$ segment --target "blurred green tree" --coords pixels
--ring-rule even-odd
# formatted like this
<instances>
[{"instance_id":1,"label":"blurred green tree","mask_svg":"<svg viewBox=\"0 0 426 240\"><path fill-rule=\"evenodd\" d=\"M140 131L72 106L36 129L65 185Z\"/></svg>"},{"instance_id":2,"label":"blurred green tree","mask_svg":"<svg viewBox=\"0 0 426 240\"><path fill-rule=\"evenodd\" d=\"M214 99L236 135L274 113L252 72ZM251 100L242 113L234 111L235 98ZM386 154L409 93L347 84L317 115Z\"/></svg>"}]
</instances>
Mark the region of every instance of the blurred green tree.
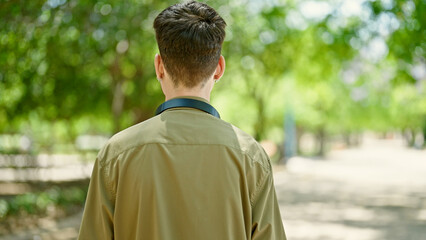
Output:
<instances>
[{"instance_id":1,"label":"blurred green tree","mask_svg":"<svg viewBox=\"0 0 426 240\"><path fill-rule=\"evenodd\" d=\"M282 142L282 124L284 112L293 108L299 132L313 132L320 143L319 152L324 153L328 135L350 135L369 128L378 131L400 130L418 132L426 127L424 76L425 60L425 0L365 1L359 6L361 11L356 13L345 5L348 1L283 0L279 1L221 1L206 1L220 12L228 23L227 36L223 50L227 63L227 71L222 81L215 89L213 103L218 106L225 119L241 127L259 139L271 138ZM78 134L87 133L110 134L151 117L155 108L162 100L161 90L154 73L153 58L157 50L152 23L156 15L173 1L155 1L37 0L29 1L1 1L0 6L0 88L0 132L22 132L29 134L27 128L39 131L39 140L52 143L59 137L72 142ZM403 104L411 105L405 109ZM56 132L49 135L46 131Z\"/></svg>"}]
</instances>

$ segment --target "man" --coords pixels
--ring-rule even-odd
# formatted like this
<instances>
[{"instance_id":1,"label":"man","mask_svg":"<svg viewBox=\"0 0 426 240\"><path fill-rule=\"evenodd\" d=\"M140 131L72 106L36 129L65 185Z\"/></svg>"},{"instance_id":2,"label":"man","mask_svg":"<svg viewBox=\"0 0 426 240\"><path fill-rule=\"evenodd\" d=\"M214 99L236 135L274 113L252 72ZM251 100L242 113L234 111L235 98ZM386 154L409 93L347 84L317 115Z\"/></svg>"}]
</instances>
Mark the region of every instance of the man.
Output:
<instances>
[{"instance_id":1,"label":"man","mask_svg":"<svg viewBox=\"0 0 426 240\"><path fill-rule=\"evenodd\" d=\"M196 2L172 5L159 14L153 23L160 54L155 56L155 70L165 96L166 100L158 109L155 117L131 127L113 136L98 155L94 168L81 226L79 239L111 239L128 240L132 239L163 240L222 240L265 239L278 240L285 239L284 231L275 193L270 162L262 147L251 137L230 124L220 120L218 112L209 104L210 93L214 85L223 75L225 68L225 61L221 53L221 48L225 35L225 21L208 5Z\"/></svg>"}]
</instances>

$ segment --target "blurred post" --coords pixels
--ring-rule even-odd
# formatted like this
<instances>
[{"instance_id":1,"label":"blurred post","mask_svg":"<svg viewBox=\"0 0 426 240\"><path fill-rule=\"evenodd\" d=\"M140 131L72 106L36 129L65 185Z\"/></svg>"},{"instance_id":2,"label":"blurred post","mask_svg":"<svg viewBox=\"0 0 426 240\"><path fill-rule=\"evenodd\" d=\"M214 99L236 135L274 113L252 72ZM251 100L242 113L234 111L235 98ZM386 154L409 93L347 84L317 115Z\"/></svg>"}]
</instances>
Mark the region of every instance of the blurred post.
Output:
<instances>
[{"instance_id":1,"label":"blurred post","mask_svg":"<svg viewBox=\"0 0 426 240\"><path fill-rule=\"evenodd\" d=\"M286 164L289 158L290 158L296 155L297 148L296 146L297 142L296 133L296 129L294 117L294 114L291 107L287 107L285 112L284 115L284 154L283 163Z\"/></svg>"}]
</instances>

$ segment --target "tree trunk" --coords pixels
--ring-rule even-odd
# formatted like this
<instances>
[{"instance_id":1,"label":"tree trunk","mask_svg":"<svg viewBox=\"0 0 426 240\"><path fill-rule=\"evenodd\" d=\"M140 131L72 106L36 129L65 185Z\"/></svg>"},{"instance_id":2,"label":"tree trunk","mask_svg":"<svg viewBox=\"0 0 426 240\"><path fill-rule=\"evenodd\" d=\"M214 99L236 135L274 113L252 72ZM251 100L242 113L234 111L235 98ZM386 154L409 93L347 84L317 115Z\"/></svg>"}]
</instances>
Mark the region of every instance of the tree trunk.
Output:
<instances>
[{"instance_id":1,"label":"tree trunk","mask_svg":"<svg viewBox=\"0 0 426 240\"><path fill-rule=\"evenodd\" d=\"M124 94L122 90L122 82L120 81L118 82L117 82L114 88L113 98L112 103L112 109L113 119L114 133L115 133L121 130L120 125L120 118L123 111L124 99Z\"/></svg>"},{"instance_id":2,"label":"tree trunk","mask_svg":"<svg viewBox=\"0 0 426 240\"><path fill-rule=\"evenodd\" d=\"M264 135L265 127L265 115L264 102L262 98L261 97L257 97L256 100L258 111L257 121L255 125L255 136L254 136L257 141L260 141Z\"/></svg>"},{"instance_id":3,"label":"tree trunk","mask_svg":"<svg viewBox=\"0 0 426 240\"><path fill-rule=\"evenodd\" d=\"M119 57L117 54L113 63L110 68L110 73L112 77L114 83L113 92L112 104L111 108L113 120L114 133L115 133L121 130L120 124L120 120L123 109L124 104L125 96L122 89L123 81L122 77L121 76L119 62Z\"/></svg>"},{"instance_id":4,"label":"tree trunk","mask_svg":"<svg viewBox=\"0 0 426 240\"><path fill-rule=\"evenodd\" d=\"M326 135L325 130L322 126L318 131L317 135L318 151L318 155L322 157L325 156L326 139Z\"/></svg>"},{"instance_id":5,"label":"tree trunk","mask_svg":"<svg viewBox=\"0 0 426 240\"><path fill-rule=\"evenodd\" d=\"M350 148L352 145L351 137L351 133L349 132L345 132L343 135L344 141L346 145L347 148Z\"/></svg>"},{"instance_id":6,"label":"tree trunk","mask_svg":"<svg viewBox=\"0 0 426 240\"><path fill-rule=\"evenodd\" d=\"M297 154L301 154L301 147L300 149L301 143L301 137L303 136L304 132L304 131L303 127L296 125L296 138L297 140L296 145L297 143L296 148L296 150Z\"/></svg>"},{"instance_id":7,"label":"tree trunk","mask_svg":"<svg viewBox=\"0 0 426 240\"><path fill-rule=\"evenodd\" d=\"M403 134L407 144L409 147L413 147L415 142L415 134L416 134L414 130L409 128L408 128L404 130Z\"/></svg>"}]
</instances>

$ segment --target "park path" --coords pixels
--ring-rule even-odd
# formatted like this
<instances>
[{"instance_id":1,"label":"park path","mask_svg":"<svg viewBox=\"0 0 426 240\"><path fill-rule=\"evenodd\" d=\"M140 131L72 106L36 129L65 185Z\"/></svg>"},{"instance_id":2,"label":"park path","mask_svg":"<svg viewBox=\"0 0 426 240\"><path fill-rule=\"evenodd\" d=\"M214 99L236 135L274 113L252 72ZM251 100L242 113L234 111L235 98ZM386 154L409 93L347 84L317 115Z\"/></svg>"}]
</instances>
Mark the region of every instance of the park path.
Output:
<instances>
[{"instance_id":1,"label":"park path","mask_svg":"<svg viewBox=\"0 0 426 240\"><path fill-rule=\"evenodd\" d=\"M274 179L281 211L287 235L290 240L426 240L426 150L405 149L402 140L378 140L367 138L361 148L331 151L326 159L311 159L297 157L290 159L286 167L279 166L275 168ZM81 211L57 222L47 219L42 219L39 227L9 236L0 237L3 240L27 240L52 239L65 240L76 239L81 218Z\"/></svg>"},{"instance_id":2,"label":"park path","mask_svg":"<svg viewBox=\"0 0 426 240\"><path fill-rule=\"evenodd\" d=\"M326 160L319 160L299 158L293 158L288 162L286 171L279 171L275 173L275 183L286 232L290 240L417 240L426 240L426 150L406 149L402 140L379 140L367 137L360 148L332 151Z\"/></svg>"}]
</instances>

